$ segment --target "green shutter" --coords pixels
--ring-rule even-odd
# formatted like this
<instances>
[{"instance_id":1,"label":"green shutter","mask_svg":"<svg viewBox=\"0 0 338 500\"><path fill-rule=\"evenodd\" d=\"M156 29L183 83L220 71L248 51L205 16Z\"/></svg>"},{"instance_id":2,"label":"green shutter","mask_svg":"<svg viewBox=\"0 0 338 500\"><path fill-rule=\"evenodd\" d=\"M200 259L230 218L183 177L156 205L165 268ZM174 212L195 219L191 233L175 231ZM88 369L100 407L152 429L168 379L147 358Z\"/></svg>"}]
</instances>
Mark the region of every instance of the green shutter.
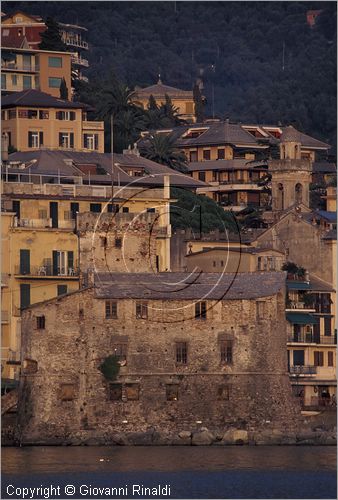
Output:
<instances>
[{"instance_id":1,"label":"green shutter","mask_svg":"<svg viewBox=\"0 0 338 500\"><path fill-rule=\"evenodd\" d=\"M24 249L20 249L20 274L26 275L24 274L30 274L30 250Z\"/></svg>"},{"instance_id":2,"label":"green shutter","mask_svg":"<svg viewBox=\"0 0 338 500\"><path fill-rule=\"evenodd\" d=\"M30 284L20 284L20 308L23 309L29 306L31 302L30 301Z\"/></svg>"},{"instance_id":3,"label":"green shutter","mask_svg":"<svg viewBox=\"0 0 338 500\"><path fill-rule=\"evenodd\" d=\"M70 268L74 269L74 252L72 251L68 251L67 253L68 267L68 271L69 269Z\"/></svg>"},{"instance_id":4,"label":"green shutter","mask_svg":"<svg viewBox=\"0 0 338 500\"><path fill-rule=\"evenodd\" d=\"M52 255L52 259L53 275L58 275L58 251L53 250Z\"/></svg>"},{"instance_id":5,"label":"green shutter","mask_svg":"<svg viewBox=\"0 0 338 500\"><path fill-rule=\"evenodd\" d=\"M57 295L60 296L66 294L67 294L67 285L57 285Z\"/></svg>"},{"instance_id":6,"label":"green shutter","mask_svg":"<svg viewBox=\"0 0 338 500\"><path fill-rule=\"evenodd\" d=\"M74 146L74 133L70 133L70 148L73 148Z\"/></svg>"}]
</instances>

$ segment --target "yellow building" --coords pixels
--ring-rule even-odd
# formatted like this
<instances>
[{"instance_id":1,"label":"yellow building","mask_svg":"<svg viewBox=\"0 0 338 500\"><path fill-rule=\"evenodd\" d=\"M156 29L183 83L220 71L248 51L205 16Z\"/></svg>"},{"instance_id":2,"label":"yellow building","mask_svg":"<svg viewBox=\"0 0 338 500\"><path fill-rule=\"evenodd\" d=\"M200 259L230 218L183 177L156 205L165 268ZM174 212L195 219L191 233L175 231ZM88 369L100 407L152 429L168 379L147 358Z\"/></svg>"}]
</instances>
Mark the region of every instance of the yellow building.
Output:
<instances>
[{"instance_id":1,"label":"yellow building","mask_svg":"<svg viewBox=\"0 0 338 500\"><path fill-rule=\"evenodd\" d=\"M295 395L300 398L303 407L316 409L320 407L331 406L336 396L336 355L337 335L335 329L335 292L331 285L310 275L303 279L287 280L287 287L288 293L286 307L286 317L288 321L288 361L290 377Z\"/></svg>"},{"instance_id":2,"label":"yellow building","mask_svg":"<svg viewBox=\"0 0 338 500\"><path fill-rule=\"evenodd\" d=\"M89 106L79 103L59 99L45 93L30 89L5 96L2 100L2 132L8 134L9 145L20 151L32 151L40 148L57 149L63 148L70 150L104 152L104 122L87 121L87 110Z\"/></svg>"},{"instance_id":3,"label":"yellow building","mask_svg":"<svg viewBox=\"0 0 338 500\"><path fill-rule=\"evenodd\" d=\"M60 97L60 86L64 77L70 97L71 91L71 53L67 52L44 51L25 48L3 48L1 52L1 91L4 93L17 92L29 89L33 89L45 92L58 98Z\"/></svg>"},{"instance_id":4,"label":"yellow building","mask_svg":"<svg viewBox=\"0 0 338 500\"><path fill-rule=\"evenodd\" d=\"M196 122L194 107L193 91L187 91L179 89L163 84L160 78L156 84L142 89L137 87L132 95L132 102L136 105L142 107L143 109L147 109L150 96L152 95L156 101L157 105L165 103L166 96L167 94L170 98L174 107L178 109L178 113L181 119L192 122Z\"/></svg>"},{"instance_id":5,"label":"yellow building","mask_svg":"<svg viewBox=\"0 0 338 500\"><path fill-rule=\"evenodd\" d=\"M153 244L155 266L153 272L170 270L170 239L171 233L169 216L170 184L192 189L197 186L190 177L177 173L168 168L133 154L115 155L113 169L110 154L87 153L43 150L12 154L3 168L2 177L2 203L3 207L2 240L2 354L3 376L10 379L19 376L21 309L31 304L49 299L79 289L81 263L79 255L79 233L76 227L77 213L119 212L137 218L140 213L153 216L159 226ZM112 187L112 173L114 182Z\"/></svg>"}]
</instances>

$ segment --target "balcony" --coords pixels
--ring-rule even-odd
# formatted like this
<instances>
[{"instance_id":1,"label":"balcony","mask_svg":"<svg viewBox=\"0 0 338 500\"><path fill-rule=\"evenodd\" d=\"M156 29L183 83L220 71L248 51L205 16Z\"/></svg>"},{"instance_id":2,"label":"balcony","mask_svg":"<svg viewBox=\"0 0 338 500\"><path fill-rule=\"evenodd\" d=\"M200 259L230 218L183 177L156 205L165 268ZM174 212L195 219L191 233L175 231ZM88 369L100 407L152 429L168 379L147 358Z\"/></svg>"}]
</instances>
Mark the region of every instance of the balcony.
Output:
<instances>
[{"instance_id":1,"label":"balcony","mask_svg":"<svg viewBox=\"0 0 338 500\"><path fill-rule=\"evenodd\" d=\"M82 129L85 130L104 130L104 122L102 121L83 121L82 124Z\"/></svg>"},{"instance_id":2,"label":"balcony","mask_svg":"<svg viewBox=\"0 0 338 500\"><path fill-rule=\"evenodd\" d=\"M9 322L9 315L8 311L1 311L1 324L8 324Z\"/></svg>"},{"instance_id":3,"label":"balcony","mask_svg":"<svg viewBox=\"0 0 338 500\"><path fill-rule=\"evenodd\" d=\"M85 59L80 57L75 54L72 54L71 57L71 62L76 65L84 66L85 67L89 67L89 63L88 60Z\"/></svg>"},{"instance_id":4,"label":"balcony","mask_svg":"<svg viewBox=\"0 0 338 500\"><path fill-rule=\"evenodd\" d=\"M52 226L52 218L35 219L21 218L19 219L15 217L14 220L14 227L36 228L51 228Z\"/></svg>"},{"instance_id":5,"label":"balcony","mask_svg":"<svg viewBox=\"0 0 338 500\"><path fill-rule=\"evenodd\" d=\"M84 41L80 38L74 37L67 37L63 38L63 40L64 43L69 46L77 47L85 49L88 49L88 42Z\"/></svg>"},{"instance_id":6,"label":"balcony","mask_svg":"<svg viewBox=\"0 0 338 500\"><path fill-rule=\"evenodd\" d=\"M15 266L15 273L16 277L27 278L27 277L35 279L48 278L74 279L77 280L79 275L79 270L77 267L54 270L51 264L43 264L39 266L32 266L27 270L21 269L19 265Z\"/></svg>"},{"instance_id":7,"label":"balcony","mask_svg":"<svg viewBox=\"0 0 338 500\"><path fill-rule=\"evenodd\" d=\"M19 65L15 63L7 63L2 62L1 65L1 70L4 71L13 71L33 73L37 73L40 69L36 66L30 65L29 64L23 65Z\"/></svg>"},{"instance_id":8,"label":"balcony","mask_svg":"<svg viewBox=\"0 0 338 500\"><path fill-rule=\"evenodd\" d=\"M310 303L306 303L302 301L298 301L290 300L288 304L288 306L286 310L306 310L310 312L315 312L315 308Z\"/></svg>"},{"instance_id":9,"label":"balcony","mask_svg":"<svg viewBox=\"0 0 338 500\"><path fill-rule=\"evenodd\" d=\"M289 371L289 373L293 376L295 376L316 375L317 373L317 367L312 365L297 365L293 366L290 366Z\"/></svg>"},{"instance_id":10,"label":"balcony","mask_svg":"<svg viewBox=\"0 0 338 500\"><path fill-rule=\"evenodd\" d=\"M287 342L290 343L303 343L307 344L336 345L337 341L337 339L336 335L332 336L326 336L324 335L318 336L311 333L304 333L302 332L297 334L289 335Z\"/></svg>"}]
</instances>

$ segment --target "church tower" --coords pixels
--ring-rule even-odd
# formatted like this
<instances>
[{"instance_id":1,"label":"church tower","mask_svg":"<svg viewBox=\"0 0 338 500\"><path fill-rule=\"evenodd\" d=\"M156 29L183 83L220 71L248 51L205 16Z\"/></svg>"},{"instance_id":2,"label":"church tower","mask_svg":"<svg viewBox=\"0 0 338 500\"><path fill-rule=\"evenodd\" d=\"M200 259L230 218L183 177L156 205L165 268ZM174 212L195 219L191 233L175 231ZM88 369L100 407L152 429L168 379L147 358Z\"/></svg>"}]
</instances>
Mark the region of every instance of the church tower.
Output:
<instances>
[{"instance_id":1,"label":"church tower","mask_svg":"<svg viewBox=\"0 0 338 500\"><path fill-rule=\"evenodd\" d=\"M269 172L271 173L272 199L272 211L283 211L293 206L296 206L302 203L309 208L309 189L311 181L312 165L310 160L301 158L301 133L291 126L289 126L284 129L280 139L280 160L271 160L269 163Z\"/></svg>"}]
</instances>

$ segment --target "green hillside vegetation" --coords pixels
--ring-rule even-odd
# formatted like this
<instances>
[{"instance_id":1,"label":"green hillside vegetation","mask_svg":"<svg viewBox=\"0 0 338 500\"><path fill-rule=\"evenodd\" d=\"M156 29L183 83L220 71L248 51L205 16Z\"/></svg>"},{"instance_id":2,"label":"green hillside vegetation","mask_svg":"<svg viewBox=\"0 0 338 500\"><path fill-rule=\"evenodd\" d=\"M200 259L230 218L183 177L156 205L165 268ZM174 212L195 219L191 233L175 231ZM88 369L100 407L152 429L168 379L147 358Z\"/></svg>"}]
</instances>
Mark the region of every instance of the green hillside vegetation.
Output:
<instances>
[{"instance_id":1,"label":"green hillside vegetation","mask_svg":"<svg viewBox=\"0 0 338 500\"><path fill-rule=\"evenodd\" d=\"M94 88L99 95L106 79L109 87L112 73L131 90L137 85L146 86L155 83L159 72L164 83L186 89L193 89L197 77L202 78L207 99L206 115L213 114L222 118L227 117L235 121L292 124L299 129L334 145L336 134L336 2L288 2L3 2L2 11L9 12L19 8L31 13L54 17L57 21L80 24L88 28L89 51L86 55L91 63L87 73L91 82L90 89ZM321 9L322 13L312 29L306 22L306 11L310 9ZM80 96L84 95L87 90L81 89ZM130 113L125 118L130 121L132 117Z\"/></svg>"}]
</instances>

